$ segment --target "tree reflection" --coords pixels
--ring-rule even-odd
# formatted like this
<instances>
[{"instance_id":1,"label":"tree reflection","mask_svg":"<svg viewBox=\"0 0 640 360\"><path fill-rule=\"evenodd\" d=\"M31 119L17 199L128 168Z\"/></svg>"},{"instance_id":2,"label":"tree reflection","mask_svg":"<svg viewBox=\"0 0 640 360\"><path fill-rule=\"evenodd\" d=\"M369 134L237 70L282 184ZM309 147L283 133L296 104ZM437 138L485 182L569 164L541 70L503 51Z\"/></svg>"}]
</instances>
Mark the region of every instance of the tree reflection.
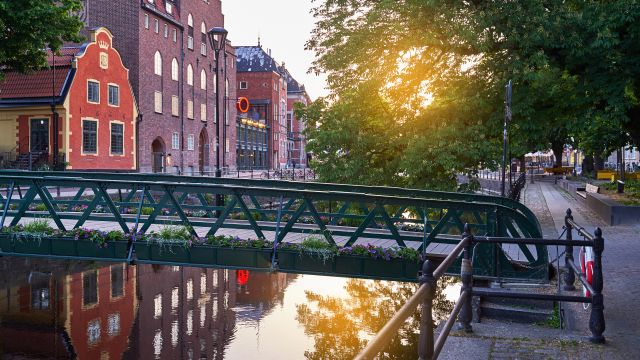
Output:
<instances>
[{"instance_id":1,"label":"tree reflection","mask_svg":"<svg viewBox=\"0 0 640 360\"><path fill-rule=\"evenodd\" d=\"M307 335L314 338L315 350L305 352L305 357L312 360L321 359L352 359L365 347L369 339L384 326L418 289L419 284L355 279L350 279L345 286L347 298L326 296L310 291L306 292L307 304L297 304L297 319L303 326ZM413 316L409 318L379 357L383 359L402 359L416 356L420 318L420 307L417 308ZM453 302L447 300L443 291L438 291L435 296L433 307L434 320L437 321L447 318L453 307ZM443 289L447 286L456 282L456 278L442 278L438 284L438 289Z\"/></svg>"}]
</instances>

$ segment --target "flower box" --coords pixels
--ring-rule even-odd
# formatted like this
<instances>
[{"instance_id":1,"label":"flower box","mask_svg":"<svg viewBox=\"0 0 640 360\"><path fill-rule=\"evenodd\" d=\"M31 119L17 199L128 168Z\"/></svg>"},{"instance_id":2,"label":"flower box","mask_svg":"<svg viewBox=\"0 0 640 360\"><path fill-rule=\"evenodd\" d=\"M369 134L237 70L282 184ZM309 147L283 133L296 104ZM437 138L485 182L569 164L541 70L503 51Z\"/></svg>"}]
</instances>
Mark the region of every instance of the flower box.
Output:
<instances>
[{"instance_id":1,"label":"flower box","mask_svg":"<svg viewBox=\"0 0 640 360\"><path fill-rule=\"evenodd\" d=\"M338 274L367 277L400 279L403 278L414 279L418 277L419 263L403 259L395 258L388 260L377 258L358 256L339 255L335 259L335 272Z\"/></svg>"},{"instance_id":2,"label":"flower box","mask_svg":"<svg viewBox=\"0 0 640 360\"><path fill-rule=\"evenodd\" d=\"M227 266L243 268L252 268L269 269L271 266L272 254L273 250L268 248L239 248L219 247L215 247L216 255L216 264L220 266Z\"/></svg>"},{"instance_id":3,"label":"flower box","mask_svg":"<svg viewBox=\"0 0 640 360\"><path fill-rule=\"evenodd\" d=\"M135 243L136 255L137 259L149 261L157 261L181 263L190 263L190 257L189 248L180 243L170 243L158 244L153 242L141 241Z\"/></svg>"},{"instance_id":4,"label":"flower box","mask_svg":"<svg viewBox=\"0 0 640 360\"><path fill-rule=\"evenodd\" d=\"M334 257L330 259L323 259L318 255L306 253L295 250L286 250L278 249L278 266L280 270L299 271L305 271L319 273L329 273L333 271Z\"/></svg>"}]
</instances>

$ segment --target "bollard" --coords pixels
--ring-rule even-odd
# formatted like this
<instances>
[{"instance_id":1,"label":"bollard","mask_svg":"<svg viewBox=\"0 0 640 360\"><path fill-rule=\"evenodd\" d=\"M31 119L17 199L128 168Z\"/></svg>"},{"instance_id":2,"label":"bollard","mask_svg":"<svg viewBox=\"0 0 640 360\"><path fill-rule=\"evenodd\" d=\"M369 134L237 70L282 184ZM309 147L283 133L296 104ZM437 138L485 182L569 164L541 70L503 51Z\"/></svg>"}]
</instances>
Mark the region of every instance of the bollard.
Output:
<instances>
[{"instance_id":1,"label":"bollard","mask_svg":"<svg viewBox=\"0 0 640 360\"><path fill-rule=\"evenodd\" d=\"M472 295L471 295L473 284L473 277L472 256L473 236L470 232L468 224L465 224L462 236L463 241L467 241L464 252L464 257L461 264L461 277L462 281L461 294L466 290L468 295L464 301L458 317L459 324L457 329L470 333L473 331L471 326L472 314Z\"/></svg>"},{"instance_id":2,"label":"bollard","mask_svg":"<svg viewBox=\"0 0 640 360\"><path fill-rule=\"evenodd\" d=\"M565 249L565 264L564 285L563 289L568 291L572 291L576 290L574 285L575 279L575 275L572 267L570 266L569 261L573 261L573 245L567 245ZM569 219L573 220L571 209L567 209L565 218L566 238L567 242L572 240L572 227L569 222Z\"/></svg>"},{"instance_id":3,"label":"bollard","mask_svg":"<svg viewBox=\"0 0 640 360\"><path fill-rule=\"evenodd\" d=\"M434 345L433 327L434 329L432 310L432 304L436 288L437 282L433 275L433 273L436 267L430 260L426 260L423 264L422 271L420 278L420 282L421 286L425 284L430 287L429 288L424 299L423 298L420 326L420 333L418 349L419 360L433 359Z\"/></svg>"},{"instance_id":4,"label":"bollard","mask_svg":"<svg viewBox=\"0 0 640 360\"><path fill-rule=\"evenodd\" d=\"M603 286L602 263L602 255L604 248L604 240L602 237L602 231L599 227L595 229L594 247L593 245L594 257L593 280L592 286L594 291L592 295L592 307L589 322L589 327L592 333L592 337L590 337L590 341L594 343L604 343L605 341L603 334L605 327L603 296L602 292Z\"/></svg>"}]
</instances>

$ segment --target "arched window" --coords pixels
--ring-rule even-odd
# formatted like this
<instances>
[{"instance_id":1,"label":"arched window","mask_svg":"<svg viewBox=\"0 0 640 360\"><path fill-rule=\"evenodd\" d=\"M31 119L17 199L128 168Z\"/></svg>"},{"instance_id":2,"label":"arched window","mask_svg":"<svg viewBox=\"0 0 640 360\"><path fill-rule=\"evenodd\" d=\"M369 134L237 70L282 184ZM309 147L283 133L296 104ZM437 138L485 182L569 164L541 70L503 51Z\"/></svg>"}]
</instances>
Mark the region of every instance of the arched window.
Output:
<instances>
[{"instance_id":1,"label":"arched window","mask_svg":"<svg viewBox=\"0 0 640 360\"><path fill-rule=\"evenodd\" d=\"M202 90L206 90L206 82L207 78L206 73L204 69L201 70L200 83L200 87Z\"/></svg>"},{"instance_id":2,"label":"arched window","mask_svg":"<svg viewBox=\"0 0 640 360\"><path fill-rule=\"evenodd\" d=\"M187 42L187 48L191 50L193 50L194 36L193 22L193 18L191 14L188 14L188 19L187 24L188 22Z\"/></svg>"},{"instance_id":3,"label":"arched window","mask_svg":"<svg viewBox=\"0 0 640 360\"><path fill-rule=\"evenodd\" d=\"M202 22L201 25L201 55L206 56L207 52L207 44L206 46L207 40L207 33L206 26L204 22Z\"/></svg>"},{"instance_id":4,"label":"arched window","mask_svg":"<svg viewBox=\"0 0 640 360\"><path fill-rule=\"evenodd\" d=\"M178 62L176 58L173 58L171 68L171 74L172 80L177 81L179 81L179 73Z\"/></svg>"},{"instance_id":5,"label":"arched window","mask_svg":"<svg viewBox=\"0 0 640 360\"><path fill-rule=\"evenodd\" d=\"M187 68L187 84L191 86L193 86L193 69L190 63Z\"/></svg>"},{"instance_id":6,"label":"arched window","mask_svg":"<svg viewBox=\"0 0 640 360\"><path fill-rule=\"evenodd\" d=\"M162 76L162 57L159 51L156 51L155 55L154 56L154 71L156 75Z\"/></svg>"}]
</instances>

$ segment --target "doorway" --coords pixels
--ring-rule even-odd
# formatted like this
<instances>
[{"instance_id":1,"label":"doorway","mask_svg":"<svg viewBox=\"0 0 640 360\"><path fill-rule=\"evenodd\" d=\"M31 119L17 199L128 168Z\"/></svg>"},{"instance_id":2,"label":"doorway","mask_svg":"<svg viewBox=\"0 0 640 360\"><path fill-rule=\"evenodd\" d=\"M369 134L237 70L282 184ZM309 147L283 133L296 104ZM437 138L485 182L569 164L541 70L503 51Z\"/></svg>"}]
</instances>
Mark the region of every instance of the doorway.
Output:
<instances>
[{"instance_id":1,"label":"doorway","mask_svg":"<svg viewBox=\"0 0 640 360\"><path fill-rule=\"evenodd\" d=\"M208 135L206 129L207 128L203 128L200 133L198 146L199 150L199 170L201 175L206 175L209 171L209 152L210 148L209 144Z\"/></svg>"},{"instance_id":2,"label":"doorway","mask_svg":"<svg viewBox=\"0 0 640 360\"><path fill-rule=\"evenodd\" d=\"M164 142L161 137L157 137L152 143L152 171L155 173L160 173L164 172L165 166L164 167L165 149Z\"/></svg>"},{"instance_id":3,"label":"doorway","mask_svg":"<svg viewBox=\"0 0 640 360\"><path fill-rule=\"evenodd\" d=\"M47 153L49 149L49 119L46 119L30 119L30 151L32 152Z\"/></svg>"}]
</instances>

